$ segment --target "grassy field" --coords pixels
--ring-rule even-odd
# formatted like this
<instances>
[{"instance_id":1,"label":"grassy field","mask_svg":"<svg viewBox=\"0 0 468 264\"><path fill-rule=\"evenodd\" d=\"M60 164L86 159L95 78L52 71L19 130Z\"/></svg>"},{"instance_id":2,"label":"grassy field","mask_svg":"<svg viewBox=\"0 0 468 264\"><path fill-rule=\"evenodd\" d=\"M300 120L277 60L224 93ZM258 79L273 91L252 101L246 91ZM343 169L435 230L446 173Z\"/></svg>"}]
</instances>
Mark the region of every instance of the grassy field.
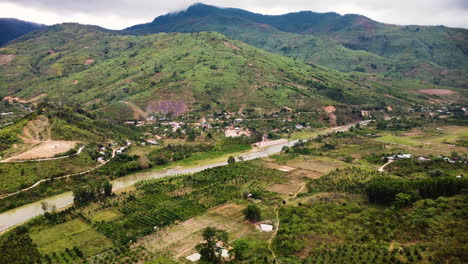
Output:
<instances>
[{"instance_id":1,"label":"grassy field","mask_svg":"<svg viewBox=\"0 0 468 264\"><path fill-rule=\"evenodd\" d=\"M105 209L95 212L91 215L90 219L92 222L111 221L112 221L120 217L121 215L121 213L115 210L108 208L110 209Z\"/></svg>"},{"instance_id":2,"label":"grassy field","mask_svg":"<svg viewBox=\"0 0 468 264\"><path fill-rule=\"evenodd\" d=\"M387 132L379 133L381 136L375 139L381 142L412 147L419 147L419 151L436 154L436 153L443 154L441 153L448 154L451 152L462 152L466 151L466 148L462 142L466 142L468 139L468 128L461 126L430 126L423 129L419 128L410 131L398 132Z\"/></svg>"},{"instance_id":3,"label":"grassy field","mask_svg":"<svg viewBox=\"0 0 468 264\"><path fill-rule=\"evenodd\" d=\"M32 231L30 235L33 240L33 242L37 244L38 248L41 253L50 255L54 252L58 253L74 247L74 246L78 247L88 256L95 255L113 246L112 241L107 238L103 235L99 233L89 225L79 219L75 219L55 226L42 228L36 231Z\"/></svg>"}]
</instances>

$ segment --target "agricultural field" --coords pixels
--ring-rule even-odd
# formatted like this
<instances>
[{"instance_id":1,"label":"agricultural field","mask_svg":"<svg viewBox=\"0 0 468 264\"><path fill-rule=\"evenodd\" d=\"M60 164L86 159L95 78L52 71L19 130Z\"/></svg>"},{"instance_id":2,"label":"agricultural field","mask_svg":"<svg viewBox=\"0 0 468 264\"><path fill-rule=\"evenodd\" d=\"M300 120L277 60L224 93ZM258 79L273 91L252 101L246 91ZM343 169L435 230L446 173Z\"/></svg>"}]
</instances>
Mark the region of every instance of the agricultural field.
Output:
<instances>
[{"instance_id":1,"label":"agricultural field","mask_svg":"<svg viewBox=\"0 0 468 264\"><path fill-rule=\"evenodd\" d=\"M90 225L79 219L74 219L60 224L48 227L39 227L37 231L31 229L30 233L33 243L37 244L40 253L46 255L50 255L56 252L61 252L74 247L80 248L85 255L94 255L112 247L112 242L104 236L93 229Z\"/></svg>"},{"instance_id":2,"label":"agricultural field","mask_svg":"<svg viewBox=\"0 0 468 264\"><path fill-rule=\"evenodd\" d=\"M413 133L417 127L401 131L378 130L376 123L365 127L321 136L306 142L300 141L291 147L285 147L280 154L253 161L237 162L191 174L139 182L134 186L108 196L100 196L57 213L52 211L26 224L23 233L7 232L18 241L29 235L34 244L24 244L32 253L27 256L55 263L66 261L76 263L191 263L185 258L195 252L207 227L227 231L232 263L330 263L462 263L467 257L463 246L466 242L463 229L466 223L464 208L468 183L465 177L454 177L467 172L465 149L461 146L458 154L450 153L453 163L436 155L446 155L428 147L401 145L382 142L379 137L383 133ZM166 144L154 147L136 147L129 150L145 156L153 163L162 156L170 162L162 166L191 166L186 160L202 155L205 159L210 152L231 154L232 142L240 143L232 140L211 142L215 145L197 144ZM137 158L125 153L102 168L102 175L124 169L119 162L137 163ZM383 171L377 170L385 163L388 156L403 153L413 153L413 158L397 160L387 165ZM247 220L247 208L256 207L260 216L256 221ZM457 141L465 136L461 128L449 136ZM81 243L87 239L74 240L83 236L99 241L102 246L92 243ZM429 150L431 154L424 163L416 158ZM272 225L272 232L261 232L260 224ZM81 183L77 190L94 190ZM8 256L16 253L9 249ZM87 178L94 181L99 178Z\"/></svg>"}]
</instances>

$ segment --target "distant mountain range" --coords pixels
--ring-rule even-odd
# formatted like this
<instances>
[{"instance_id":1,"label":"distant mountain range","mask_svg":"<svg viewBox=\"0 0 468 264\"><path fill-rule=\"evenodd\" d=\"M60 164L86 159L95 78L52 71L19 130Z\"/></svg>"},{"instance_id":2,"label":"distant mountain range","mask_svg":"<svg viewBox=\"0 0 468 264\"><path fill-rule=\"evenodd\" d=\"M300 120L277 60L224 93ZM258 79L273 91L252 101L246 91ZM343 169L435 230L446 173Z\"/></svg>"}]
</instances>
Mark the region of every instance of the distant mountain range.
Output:
<instances>
[{"instance_id":1,"label":"distant mountain range","mask_svg":"<svg viewBox=\"0 0 468 264\"><path fill-rule=\"evenodd\" d=\"M452 98L462 102L467 93L468 81L467 38L468 30L442 27L410 26L399 26L383 24L358 15L321 14L310 12L293 13L280 16L266 16L242 10L197 4L184 11L159 17L149 24L139 25L118 32L95 26L75 24L63 24L46 27L25 22L17 22L11 31L20 32L21 25L31 25L33 31L12 41L0 48L0 96L25 102L39 101L45 98L56 101L80 104L110 117L122 120L155 112L172 110L178 113L189 111L201 112L226 110L232 112L247 108L260 109L266 113L279 110L285 106L312 112L319 116L324 106L333 105L343 112L337 118L346 118L364 111L376 111L407 107L430 102L443 102L445 98L434 98L419 91L425 89L451 89Z\"/></svg>"},{"instance_id":2,"label":"distant mountain range","mask_svg":"<svg viewBox=\"0 0 468 264\"><path fill-rule=\"evenodd\" d=\"M265 50L305 61L322 65L345 72L354 71L373 73L381 73L394 78L415 78L438 84L462 87L468 87L468 30L435 26L402 26L380 23L360 15L340 15L336 13L316 13L308 11L273 16L257 14L234 8L222 8L201 4L196 4L183 11L158 17L151 23L133 26L125 30L137 34L143 34L163 32L186 32L215 31Z\"/></svg>"},{"instance_id":3,"label":"distant mountain range","mask_svg":"<svg viewBox=\"0 0 468 264\"><path fill-rule=\"evenodd\" d=\"M24 21L12 18L0 18L0 46L1 46L17 38L27 34L34 30L41 29L47 26L39 24Z\"/></svg>"}]
</instances>

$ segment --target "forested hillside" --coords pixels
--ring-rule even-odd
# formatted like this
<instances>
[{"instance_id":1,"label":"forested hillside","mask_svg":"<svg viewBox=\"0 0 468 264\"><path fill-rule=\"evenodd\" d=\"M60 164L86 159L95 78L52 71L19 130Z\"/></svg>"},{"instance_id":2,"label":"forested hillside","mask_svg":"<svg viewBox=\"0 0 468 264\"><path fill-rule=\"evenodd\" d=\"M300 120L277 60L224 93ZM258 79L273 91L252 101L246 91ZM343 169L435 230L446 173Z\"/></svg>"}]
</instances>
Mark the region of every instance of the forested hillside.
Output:
<instances>
[{"instance_id":1,"label":"forested hillside","mask_svg":"<svg viewBox=\"0 0 468 264\"><path fill-rule=\"evenodd\" d=\"M317 13L306 11L274 16L256 14L244 10L231 8L222 8L201 4L196 4L183 11L158 17L151 23L133 26L126 30L138 34L162 32L184 32L217 31L231 38L237 39L266 50L308 62L322 65L342 71L357 71L379 73L398 78L416 78L432 83L461 87L466 87L467 78L468 30L440 26L402 26L380 23L360 15L341 15L334 13Z\"/></svg>"}]
</instances>

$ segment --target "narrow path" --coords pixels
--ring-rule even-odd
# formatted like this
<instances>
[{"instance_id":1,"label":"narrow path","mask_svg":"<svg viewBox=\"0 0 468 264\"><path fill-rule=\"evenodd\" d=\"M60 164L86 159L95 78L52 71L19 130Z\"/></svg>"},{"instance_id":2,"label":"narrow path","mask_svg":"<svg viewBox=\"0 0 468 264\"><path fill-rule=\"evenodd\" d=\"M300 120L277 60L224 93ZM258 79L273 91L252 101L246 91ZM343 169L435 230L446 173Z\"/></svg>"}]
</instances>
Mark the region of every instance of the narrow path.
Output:
<instances>
[{"instance_id":1,"label":"narrow path","mask_svg":"<svg viewBox=\"0 0 468 264\"><path fill-rule=\"evenodd\" d=\"M279 211L279 206L277 205L274 210L276 218L276 227L273 233L268 242L268 248L270 251L272 255L274 262L272 263L278 263L277 260L276 255L272 247L272 245L273 241L276 236L280 226Z\"/></svg>"},{"instance_id":2,"label":"narrow path","mask_svg":"<svg viewBox=\"0 0 468 264\"><path fill-rule=\"evenodd\" d=\"M131 108L134 113L134 118L136 119L143 118L145 119L147 117L147 113L145 112L140 108L136 105L130 102L126 101L119 101L125 104Z\"/></svg>"},{"instance_id":3,"label":"narrow path","mask_svg":"<svg viewBox=\"0 0 468 264\"><path fill-rule=\"evenodd\" d=\"M81 153L85 146L81 146L76 153L69 155L57 157L48 158L34 159L20 160L14 161L10 161L6 160L0 161L0 163L17 163L36 162L45 161L56 160L61 159L68 158L79 155Z\"/></svg>"},{"instance_id":4,"label":"narrow path","mask_svg":"<svg viewBox=\"0 0 468 264\"><path fill-rule=\"evenodd\" d=\"M379 172L385 172L385 170L384 170L386 166L394 162L394 160L390 160L378 169Z\"/></svg>"},{"instance_id":5,"label":"narrow path","mask_svg":"<svg viewBox=\"0 0 468 264\"><path fill-rule=\"evenodd\" d=\"M99 168L106 164L115 157L116 149L113 149L112 156L110 159L102 163L97 166L82 172L75 173L53 178L55 180L68 178L73 176L82 175L86 174ZM13 193L5 194L1 196L0 195L0 200L17 194L34 188L41 184L41 183L52 180L49 178L47 179L43 179L37 182L31 186ZM83 147L79 149L81 150L85 147ZM73 155L78 155L79 153L75 154Z\"/></svg>"},{"instance_id":6,"label":"narrow path","mask_svg":"<svg viewBox=\"0 0 468 264\"><path fill-rule=\"evenodd\" d=\"M268 248L270 251L273 257L274 263L278 263L275 252L274 251L272 247L272 243L278 232L280 227L279 210L279 205L275 206L274 210L276 218L276 227L273 233L268 242ZM305 182L303 183L302 183L300 187L291 198L288 198L284 200L287 202L288 202L298 197L296 196L303 190L307 183Z\"/></svg>"}]
</instances>

